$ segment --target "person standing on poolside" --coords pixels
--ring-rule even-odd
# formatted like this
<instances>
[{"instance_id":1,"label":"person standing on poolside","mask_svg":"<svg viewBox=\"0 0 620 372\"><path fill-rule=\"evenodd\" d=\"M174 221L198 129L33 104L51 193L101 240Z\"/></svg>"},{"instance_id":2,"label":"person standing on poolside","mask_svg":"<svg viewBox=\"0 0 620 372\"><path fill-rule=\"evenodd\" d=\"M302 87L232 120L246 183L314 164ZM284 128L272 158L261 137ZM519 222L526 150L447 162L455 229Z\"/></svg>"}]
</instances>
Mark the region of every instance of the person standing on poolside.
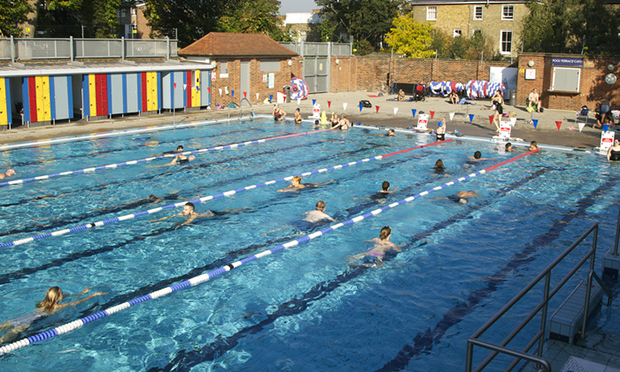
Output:
<instances>
[{"instance_id":1,"label":"person standing on poolside","mask_svg":"<svg viewBox=\"0 0 620 372\"><path fill-rule=\"evenodd\" d=\"M10 177L16 174L15 170L13 169L9 169L4 173L0 173L0 180L6 178L6 177Z\"/></svg>"},{"instance_id":2,"label":"person standing on poolside","mask_svg":"<svg viewBox=\"0 0 620 372\"><path fill-rule=\"evenodd\" d=\"M306 217L302 220L307 222L314 223L324 220L328 220L334 222L336 221L324 212L326 208L326 205L324 201L318 201L315 206L315 210L306 212Z\"/></svg>"}]
</instances>

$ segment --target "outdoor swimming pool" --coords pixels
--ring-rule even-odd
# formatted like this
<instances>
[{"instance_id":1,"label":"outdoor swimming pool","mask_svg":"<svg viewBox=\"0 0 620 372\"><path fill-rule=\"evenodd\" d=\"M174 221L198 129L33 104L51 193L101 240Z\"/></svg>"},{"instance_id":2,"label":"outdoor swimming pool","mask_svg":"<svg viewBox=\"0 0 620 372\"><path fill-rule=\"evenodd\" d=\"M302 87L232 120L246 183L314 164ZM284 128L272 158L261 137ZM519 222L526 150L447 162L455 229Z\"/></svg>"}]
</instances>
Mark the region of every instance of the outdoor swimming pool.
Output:
<instances>
[{"instance_id":1,"label":"outdoor swimming pool","mask_svg":"<svg viewBox=\"0 0 620 372\"><path fill-rule=\"evenodd\" d=\"M517 159L494 170L431 193L293 247L263 257L199 285L144 302L65 333L0 356L0 370L184 371L227 370L353 371L366 370L452 371L464 368L466 339L593 223L602 221L599 248L606 251L613 243L620 178L617 167L592 154L543 148L542 152ZM98 171L1 187L0 244L229 191L237 193L195 205L197 212L223 212L180 228L182 217L156 222L149 221L178 212L178 208L2 248L0 320L31 313L48 288L55 285L72 294L88 287L110 293L61 311L34 324L23 336L30 336L148 294L323 229L331 224L309 227L298 223L319 199L327 203L326 213L340 223L524 154L523 146L514 153L502 153L500 144L459 139L304 177L302 183L320 182L320 187L297 192L277 193L290 183L285 181L240 191L244 187L433 143L428 135L402 132L387 138L381 130L354 128L348 132L329 131L282 138L233 148L196 154L197 160L184 165L164 166L171 159L162 159ZM311 125L274 124L270 119L202 125L190 128L0 151L0 169L17 168L19 179L147 158L183 145L189 150L312 131ZM392 240L403 252L387 254L382 268L346 265L349 256L366 251L383 226L392 227ZM452 195L461 190L477 190L481 196L464 205L435 197ZM398 189L385 199L373 197L385 179ZM466 155L478 150L491 159L470 165ZM442 175L430 169L440 157L449 169ZM162 199L154 202L145 198L152 194Z\"/></svg>"}]
</instances>

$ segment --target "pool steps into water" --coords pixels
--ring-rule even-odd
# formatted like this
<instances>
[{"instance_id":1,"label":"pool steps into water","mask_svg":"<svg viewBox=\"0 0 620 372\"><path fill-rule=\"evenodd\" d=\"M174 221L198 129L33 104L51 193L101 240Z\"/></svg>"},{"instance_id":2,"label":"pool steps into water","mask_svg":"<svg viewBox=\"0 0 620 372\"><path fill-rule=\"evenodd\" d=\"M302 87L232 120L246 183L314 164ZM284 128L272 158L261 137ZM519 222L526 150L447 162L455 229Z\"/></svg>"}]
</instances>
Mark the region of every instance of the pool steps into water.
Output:
<instances>
[{"instance_id":1,"label":"pool steps into water","mask_svg":"<svg viewBox=\"0 0 620 372\"><path fill-rule=\"evenodd\" d=\"M467 342L466 372L477 371L482 371L500 354L505 354L514 358L505 370L511 370L524 360L538 364L536 368L551 371L551 364L544 356L545 337L547 336L547 314L549 302L576 273L589 261L589 267L586 285L580 284L569 296L551 318L549 330L559 338L572 342L579 326L580 336L585 339L588 317L583 314L591 314L593 308L602 300L602 291L608 296L608 306L611 305L613 294L594 271L598 232L598 222L585 232L569 247L540 273L470 337ZM540 289L539 284L544 281L542 299L529 314L522 316L523 320L499 343L482 340L482 336L507 314L512 308L535 288ZM593 244L580 260L555 286L551 289L551 278L552 270L557 266L577 247L591 235ZM537 332L522 350L517 350L509 347L509 343L536 317L540 318L540 326ZM493 351L473 369L474 352L474 346L485 349L485 352ZM535 355L529 352L536 345L538 345Z\"/></svg>"},{"instance_id":2,"label":"pool steps into water","mask_svg":"<svg viewBox=\"0 0 620 372\"><path fill-rule=\"evenodd\" d=\"M279 251L297 246L300 244L322 236L327 233L378 215L383 212L437 191L486 173L504 165L540 151L536 149L499 163L495 165L459 178L445 184L438 186L372 211L355 217L344 222L338 223L320 231L312 233L300 238L258 253L254 255L229 264L174 285L110 308L50 330L20 340L0 347L0 355L8 353L36 342L40 342L81 327L86 324L143 302L161 297L176 291L198 285L240 266ZM403 150L396 153L401 153L407 150Z\"/></svg>"}]
</instances>

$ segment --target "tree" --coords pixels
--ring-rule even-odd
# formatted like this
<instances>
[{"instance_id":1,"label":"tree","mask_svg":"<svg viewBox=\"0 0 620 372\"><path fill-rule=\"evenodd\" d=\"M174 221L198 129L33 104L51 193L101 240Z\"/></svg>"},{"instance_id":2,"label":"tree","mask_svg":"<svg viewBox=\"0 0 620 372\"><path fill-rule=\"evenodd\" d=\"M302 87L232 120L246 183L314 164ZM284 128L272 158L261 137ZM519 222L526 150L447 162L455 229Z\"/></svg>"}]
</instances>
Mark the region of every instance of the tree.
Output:
<instances>
[{"instance_id":1,"label":"tree","mask_svg":"<svg viewBox=\"0 0 620 372\"><path fill-rule=\"evenodd\" d=\"M274 0L257 0L253 1L246 1L240 6L234 8L230 8L226 14L220 18L218 25L218 29L225 32L252 33L263 33L267 34L275 40L280 41L291 41L290 36L281 30L282 22L278 17L278 13L280 6L280 1Z\"/></svg>"},{"instance_id":2,"label":"tree","mask_svg":"<svg viewBox=\"0 0 620 372\"><path fill-rule=\"evenodd\" d=\"M145 11L145 15L152 30L152 36L159 37L167 36L174 37L176 32L177 33L180 47L184 47L192 43L212 31L218 31L218 23L221 16L227 11L241 5L242 0L149 0Z\"/></svg>"},{"instance_id":3,"label":"tree","mask_svg":"<svg viewBox=\"0 0 620 372\"><path fill-rule=\"evenodd\" d=\"M3 9L0 13L0 34L4 37L14 36L19 37L23 36L23 28L18 26L28 20L28 14L34 11L34 7L29 4L28 0L0 0L0 9Z\"/></svg>"},{"instance_id":4,"label":"tree","mask_svg":"<svg viewBox=\"0 0 620 372\"><path fill-rule=\"evenodd\" d=\"M530 15L525 18L522 36L523 50L530 52L579 53L608 55L620 53L620 39L618 35L620 24L620 11L608 5L606 0L550 0L540 1L530 0L527 4L530 9Z\"/></svg>"},{"instance_id":5,"label":"tree","mask_svg":"<svg viewBox=\"0 0 620 372\"><path fill-rule=\"evenodd\" d=\"M392 26L392 20L396 17L403 2L402 0L315 0L316 4L321 7L322 21L321 29L324 40L348 42L352 36L356 47L360 47L360 55L378 49L384 36Z\"/></svg>"},{"instance_id":6,"label":"tree","mask_svg":"<svg viewBox=\"0 0 620 372\"><path fill-rule=\"evenodd\" d=\"M82 32L82 26L84 26L84 33L86 37L108 38L118 36L120 26L117 16L117 12L121 4L121 0L41 0L37 15L37 31L44 31L47 37L56 37L81 36Z\"/></svg>"},{"instance_id":7,"label":"tree","mask_svg":"<svg viewBox=\"0 0 620 372\"><path fill-rule=\"evenodd\" d=\"M404 54L407 58L429 58L434 56L435 52L430 47L433 40L431 33L433 29L429 23L422 23L415 20L411 14L399 16L393 20L394 27L387 34L385 38L386 43L395 49L395 52Z\"/></svg>"}]
</instances>

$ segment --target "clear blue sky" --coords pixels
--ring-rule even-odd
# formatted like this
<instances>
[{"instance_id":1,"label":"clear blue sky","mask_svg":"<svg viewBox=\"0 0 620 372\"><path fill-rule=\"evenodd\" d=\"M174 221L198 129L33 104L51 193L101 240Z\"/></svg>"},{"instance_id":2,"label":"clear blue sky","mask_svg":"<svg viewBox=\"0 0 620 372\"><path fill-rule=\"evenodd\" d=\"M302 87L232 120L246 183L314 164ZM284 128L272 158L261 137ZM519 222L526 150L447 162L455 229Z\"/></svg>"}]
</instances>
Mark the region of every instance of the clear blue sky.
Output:
<instances>
[{"instance_id":1,"label":"clear blue sky","mask_svg":"<svg viewBox=\"0 0 620 372\"><path fill-rule=\"evenodd\" d=\"M281 2L280 14L284 15L285 13L306 12L310 12L314 9L318 9L318 7L314 1L315 0L280 0Z\"/></svg>"}]
</instances>

